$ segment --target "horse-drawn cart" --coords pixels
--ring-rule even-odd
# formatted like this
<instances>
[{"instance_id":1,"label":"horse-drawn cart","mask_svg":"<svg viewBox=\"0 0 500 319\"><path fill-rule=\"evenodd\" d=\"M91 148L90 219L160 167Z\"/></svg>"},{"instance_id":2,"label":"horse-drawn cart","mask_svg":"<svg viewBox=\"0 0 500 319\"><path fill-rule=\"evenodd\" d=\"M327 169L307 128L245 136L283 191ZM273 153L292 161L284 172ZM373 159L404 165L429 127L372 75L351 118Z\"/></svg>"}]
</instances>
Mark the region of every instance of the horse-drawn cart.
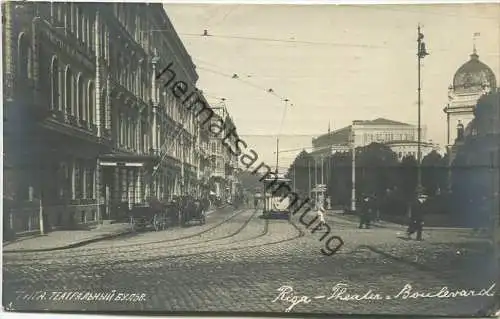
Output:
<instances>
[{"instance_id":1,"label":"horse-drawn cart","mask_svg":"<svg viewBox=\"0 0 500 319\"><path fill-rule=\"evenodd\" d=\"M205 210L201 202L199 201L187 201L187 202L183 211L182 216L182 225L186 226L189 222L193 221L197 221L200 225L202 225L206 223L206 219Z\"/></svg>"},{"instance_id":2,"label":"horse-drawn cart","mask_svg":"<svg viewBox=\"0 0 500 319\"><path fill-rule=\"evenodd\" d=\"M129 223L133 231L134 230L151 228L156 231L163 230L167 228L169 220L167 214L164 210L156 209L147 205L142 205L138 206L135 206L131 209L129 217Z\"/></svg>"}]
</instances>

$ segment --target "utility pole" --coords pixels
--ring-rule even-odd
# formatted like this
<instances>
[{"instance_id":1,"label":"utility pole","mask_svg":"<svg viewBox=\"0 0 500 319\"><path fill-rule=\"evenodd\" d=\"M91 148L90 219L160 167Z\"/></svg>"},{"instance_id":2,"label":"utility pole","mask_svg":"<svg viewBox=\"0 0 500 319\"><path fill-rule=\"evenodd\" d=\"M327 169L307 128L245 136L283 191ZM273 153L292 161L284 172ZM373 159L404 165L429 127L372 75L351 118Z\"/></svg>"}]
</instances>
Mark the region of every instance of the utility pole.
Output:
<instances>
[{"instance_id":1,"label":"utility pole","mask_svg":"<svg viewBox=\"0 0 500 319\"><path fill-rule=\"evenodd\" d=\"M315 175L315 197L315 203L317 206L318 195L317 188L318 184L317 167L317 158L315 157L314 159L315 167L314 171Z\"/></svg>"},{"instance_id":2,"label":"utility pole","mask_svg":"<svg viewBox=\"0 0 500 319\"><path fill-rule=\"evenodd\" d=\"M322 154L320 158L321 158L321 183L323 186L324 180L324 174L323 167L324 167L323 163L324 165L323 156Z\"/></svg>"},{"instance_id":3,"label":"utility pole","mask_svg":"<svg viewBox=\"0 0 500 319\"><path fill-rule=\"evenodd\" d=\"M279 130L276 137L276 175L278 175L279 156L279 136L280 136L284 118L285 113L287 109L289 100L286 98L284 99L285 105L285 107L282 120L280 125Z\"/></svg>"},{"instance_id":4,"label":"utility pole","mask_svg":"<svg viewBox=\"0 0 500 319\"><path fill-rule=\"evenodd\" d=\"M184 141L182 136L181 136L180 140L181 162L181 174L180 191L182 196L186 195L185 192L185 174L184 169L185 171L184 160Z\"/></svg>"},{"instance_id":5,"label":"utility pole","mask_svg":"<svg viewBox=\"0 0 500 319\"><path fill-rule=\"evenodd\" d=\"M352 178L351 200L351 210L352 212L356 211L356 177L355 170L356 170L355 166L356 154L355 143L355 139L354 128L352 127L351 137L352 149Z\"/></svg>"},{"instance_id":6,"label":"utility pole","mask_svg":"<svg viewBox=\"0 0 500 319\"><path fill-rule=\"evenodd\" d=\"M492 165L493 170L492 201L493 205L492 218L493 224L492 231L493 253L494 265L495 273L499 274L500 268L500 207L499 203L500 191L500 170L498 166L498 162L500 159L500 149L493 152L492 157L493 162ZM497 294L499 293L497 289Z\"/></svg>"},{"instance_id":7,"label":"utility pole","mask_svg":"<svg viewBox=\"0 0 500 319\"><path fill-rule=\"evenodd\" d=\"M278 173L279 157L279 136L277 136L276 141L276 176Z\"/></svg>"},{"instance_id":8,"label":"utility pole","mask_svg":"<svg viewBox=\"0 0 500 319\"><path fill-rule=\"evenodd\" d=\"M323 167L324 169L324 164L323 155L321 155L321 191L320 195L321 194L320 198L321 206L323 206L324 201L325 197L324 186L324 172Z\"/></svg>"},{"instance_id":9,"label":"utility pole","mask_svg":"<svg viewBox=\"0 0 500 319\"><path fill-rule=\"evenodd\" d=\"M311 197L311 162L309 158L308 163L308 179L309 183L308 188L308 196Z\"/></svg>"},{"instance_id":10,"label":"utility pole","mask_svg":"<svg viewBox=\"0 0 500 319\"><path fill-rule=\"evenodd\" d=\"M418 107L418 132L417 165L417 188L416 190L417 194L422 193L423 189L422 185L421 166L421 62L423 58L428 55L425 44L423 41L424 37L423 33L421 31L421 27L419 23L417 30L418 32L417 44L418 43L417 51L418 71L418 103L417 101Z\"/></svg>"}]
</instances>

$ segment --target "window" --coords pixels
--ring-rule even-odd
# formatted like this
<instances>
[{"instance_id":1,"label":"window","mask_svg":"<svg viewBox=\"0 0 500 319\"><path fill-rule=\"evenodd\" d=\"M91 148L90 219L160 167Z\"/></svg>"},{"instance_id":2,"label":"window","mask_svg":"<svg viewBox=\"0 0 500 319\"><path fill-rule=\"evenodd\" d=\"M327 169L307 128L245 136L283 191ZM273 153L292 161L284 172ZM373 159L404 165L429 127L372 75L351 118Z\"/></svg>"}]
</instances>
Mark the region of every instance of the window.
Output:
<instances>
[{"instance_id":1,"label":"window","mask_svg":"<svg viewBox=\"0 0 500 319\"><path fill-rule=\"evenodd\" d=\"M29 67L30 55L28 38L27 38L26 34L22 33L19 37L18 50L18 73L19 79L23 82L27 80L29 76Z\"/></svg>"},{"instance_id":2,"label":"window","mask_svg":"<svg viewBox=\"0 0 500 319\"><path fill-rule=\"evenodd\" d=\"M124 118L123 114L121 113L120 112L119 119L120 135L119 140L119 144L120 146L124 144L125 136Z\"/></svg>"},{"instance_id":3,"label":"window","mask_svg":"<svg viewBox=\"0 0 500 319\"><path fill-rule=\"evenodd\" d=\"M95 105L94 101L95 99L94 86L92 81L90 81L88 87L88 106L87 115L89 123L94 123L94 115Z\"/></svg>"},{"instance_id":4,"label":"window","mask_svg":"<svg viewBox=\"0 0 500 319\"><path fill-rule=\"evenodd\" d=\"M82 177L80 163L76 162L74 162L74 174L75 180L74 178L75 193L73 194L73 198L76 199L80 199L82 196Z\"/></svg>"},{"instance_id":5,"label":"window","mask_svg":"<svg viewBox=\"0 0 500 319\"><path fill-rule=\"evenodd\" d=\"M86 183L85 188L86 186L86 192L87 198L94 198L94 168L87 168L86 171L87 176L86 179Z\"/></svg>"},{"instance_id":6,"label":"window","mask_svg":"<svg viewBox=\"0 0 500 319\"><path fill-rule=\"evenodd\" d=\"M65 80L65 109L67 113L72 114L72 76L71 71L69 66L66 67Z\"/></svg>"},{"instance_id":7,"label":"window","mask_svg":"<svg viewBox=\"0 0 500 319\"><path fill-rule=\"evenodd\" d=\"M53 57L52 61L51 70L51 85L52 109L55 110L59 110L59 74L58 61L56 57Z\"/></svg>"},{"instance_id":8,"label":"window","mask_svg":"<svg viewBox=\"0 0 500 319\"><path fill-rule=\"evenodd\" d=\"M77 4L75 10L76 11L75 18L75 30L76 36L78 40L81 40L81 27L82 29L81 22L81 11Z\"/></svg>"},{"instance_id":9,"label":"window","mask_svg":"<svg viewBox=\"0 0 500 319\"><path fill-rule=\"evenodd\" d=\"M84 103L84 82L83 78L81 74L78 75L77 84L77 100L78 116L81 120L85 120L86 118Z\"/></svg>"}]
</instances>

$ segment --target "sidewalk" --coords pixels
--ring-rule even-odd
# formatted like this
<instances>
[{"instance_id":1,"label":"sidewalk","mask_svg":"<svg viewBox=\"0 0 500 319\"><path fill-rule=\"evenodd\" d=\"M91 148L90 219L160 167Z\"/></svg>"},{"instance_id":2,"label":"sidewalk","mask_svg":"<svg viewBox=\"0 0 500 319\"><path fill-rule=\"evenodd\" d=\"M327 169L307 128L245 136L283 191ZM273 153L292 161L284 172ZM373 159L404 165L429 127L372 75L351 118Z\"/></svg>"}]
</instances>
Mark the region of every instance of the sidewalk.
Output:
<instances>
[{"instance_id":1,"label":"sidewalk","mask_svg":"<svg viewBox=\"0 0 500 319\"><path fill-rule=\"evenodd\" d=\"M90 230L80 230L54 231L44 235L38 235L17 239L3 244L3 253L35 252L52 251L73 248L81 246L102 240L115 238L132 232L128 223L118 223L116 224L106 224Z\"/></svg>"},{"instance_id":2,"label":"sidewalk","mask_svg":"<svg viewBox=\"0 0 500 319\"><path fill-rule=\"evenodd\" d=\"M42 252L69 249L86 245L95 242L103 240L111 239L131 233L132 231L128 223L115 223L100 225L99 227L88 230L68 230L54 231L44 235L36 235L17 239L3 243L3 253L36 252ZM220 207L215 207L205 213L208 216L215 212L226 209L230 205L224 205Z\"/></svg>"},{"instance_id":3,"label":"sidewalk","mask_svg":"<svg viewBox=\"0 0 500 319\"><path fill-rule=\"evenodd\" d=\"M406 229L407 225L403 224L399 224L394 222L388 221L381 219L380 221L371 223L371 226L381 228L398 229L398 230L403 228ZM331 215L340 219L354 223L359 223L359 216L352 214L346 214L336 211L328 211ZM424 228L428 230L441 230L445 231L468 230L472 231L474 228L466 227L456 227L434 226L426 226L424 220Z\"/></svg>"}]
</instances>

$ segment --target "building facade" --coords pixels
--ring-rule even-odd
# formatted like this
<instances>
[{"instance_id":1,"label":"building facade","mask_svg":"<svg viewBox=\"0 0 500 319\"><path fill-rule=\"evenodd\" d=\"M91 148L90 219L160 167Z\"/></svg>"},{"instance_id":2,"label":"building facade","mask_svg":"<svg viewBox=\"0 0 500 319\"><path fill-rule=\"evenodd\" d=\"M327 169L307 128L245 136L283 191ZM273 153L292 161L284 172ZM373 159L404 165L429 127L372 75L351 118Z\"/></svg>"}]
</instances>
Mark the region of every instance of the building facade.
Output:
<instances>
[{"instance_id":1,"label":"building facade","mask_svg":"<svg viewBox=\"0 0 500 319\"><path fill-rule=\"evenodd\" d=\"M453 78L453 85L449 86L448 94L449 104L442 110L446 113L447 119L447 135L448 171L448 191L450 191L453 183L452 178L452 166L458 151L467 136L476 134L477 128L472 125L478 101L481 97L492 92L496 92L497 85L495 75L489 66L480 61L476 49L474 48L469 60L457 69Z\"/></svg>"},{"instance_id":2,"label":"building facade","mask_svg":"<svg viewBox=\"0 0 500 319\"><path fill-rule=\"evenodd\" d=\"M354 121L352 125L330 132L312 140L313 150L312 154L316 157L324 157L337 152L349 152L353 147L361 147L366 146L372 143L378 143L387 145L391 150L397 154L400 160L407 155L412 155L417 159L418 145L418 127L413 125L381 118L377 118L379 119L362 121L358 120ZM422 158L433 150L439 150L438 146L429 142L425 142L426 138L426 131L425 127L421 127L421 152Z\"/></svg>"},{"instance_id":3,"label":"building facade","mask_svg":"<svg viewBox=\"0 0 500 319\"><path fill-rule=\"evenodd\" d=\"M5 2L4 7L3 57L4 75L4 123L5 195L18 203L42 198L49 224L53 225L117 218L120 206L142 203L155 196L162 201L181 194L201 194L208 184L209 155L208 150L209 137L195 117L170 90L164 87L164 79L157 79L156 75L171 62L177 79L185 82L194 89L198 78L194 65L170 21L161 4L89 3L19 3Z\"/></svg>"},{"instance_id":4,"label":"building facade","mask_svg":"<svg viewBox=\"0 0 500 319\"><path fill-rule=\"evenodd\" d=\"M214 114L211 119L212 123L219 124L224 123L221 133L217 135L211 134L210 139L210 194L225 202L230 202L234 199L239 183L236 174L238 167L238 157L232 153L227 141L224 141L224 137L232 131L233 139L238 137L235 125L227 110L225 104L221 104L221 106L213 108Z\"/></svg>"},{"instance_id":5,"label":"building facade","mask_svg":"<svg viewBox=\"0 0 500 319\"><path fill-rule=\"evenodd\" d=\"M479 56L475 48L470 56L470 60L463 64L456 72L453 78L453 84L449 86L448 96L449 102L447 106L442 110L446 113L447 119L447 144L448 148L452 147L458 137L456 128L462 126L465 128L470 124L474 117L474 110L480 97L496 87L496 79L492 69L479 60Z\"/></svg>"}]
</instances>

